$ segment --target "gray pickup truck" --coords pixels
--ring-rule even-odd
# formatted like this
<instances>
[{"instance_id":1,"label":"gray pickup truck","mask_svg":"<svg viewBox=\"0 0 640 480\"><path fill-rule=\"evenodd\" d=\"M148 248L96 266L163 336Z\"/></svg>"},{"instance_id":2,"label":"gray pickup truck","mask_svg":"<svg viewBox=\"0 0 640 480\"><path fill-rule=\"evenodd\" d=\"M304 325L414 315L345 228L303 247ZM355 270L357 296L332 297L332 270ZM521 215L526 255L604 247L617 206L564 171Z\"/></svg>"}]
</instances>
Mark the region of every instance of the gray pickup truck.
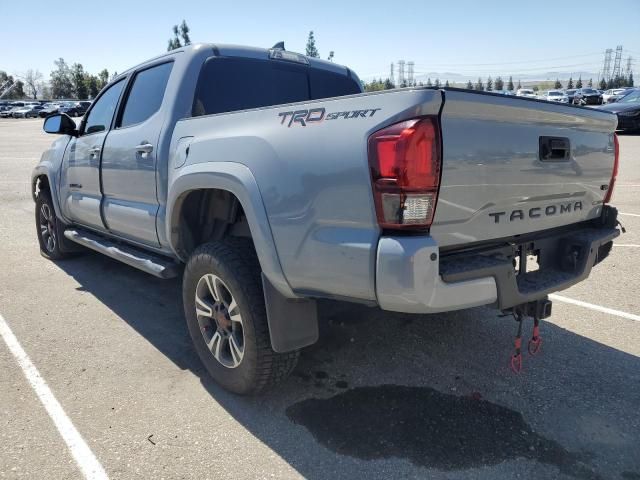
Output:
<instances>
[{"instance_id":1,"label":"gray pickup truck","mask_svg":"<svg viewBox=\"0 0 640 480\"><path fill-rule=\"evenodd\" d=\"M119 75L97 97L79 125L62 113L46 117L44 131L60 135L32 172L37 232L42 255L56 261L87 247L162 278L181 275L185 317L197 352L215 381L235 393L256 393L290 374L302 349L318 340L317 299L326 298L358 302L395 312L434 313L487 305L516 314L544 318L551 313L547 295L585 279L594 265L606 257L618 232L615 208L609 205L617 169L616 116L606 112L527 99L452 89L408 88L364 94L358 77L346 67L286 51L281 45L270 49L200 44L171 51Z\"/></svg>"}]
</instances>

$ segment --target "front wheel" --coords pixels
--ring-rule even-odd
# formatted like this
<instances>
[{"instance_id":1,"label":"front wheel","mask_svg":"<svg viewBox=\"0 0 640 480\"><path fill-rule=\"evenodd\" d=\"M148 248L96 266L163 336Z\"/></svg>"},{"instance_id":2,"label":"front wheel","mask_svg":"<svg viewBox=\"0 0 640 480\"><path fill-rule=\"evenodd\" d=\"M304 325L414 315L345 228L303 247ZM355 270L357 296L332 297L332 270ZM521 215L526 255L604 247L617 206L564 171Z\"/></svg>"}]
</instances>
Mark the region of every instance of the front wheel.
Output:
<instances>
[{"instance_id":1,"label":"front wheel","mask_svg":"<svg viewBox=\"0 0 640 480\"><path fill-rule=\"evenodd\" d=\"M281 354L274 352L271 346L259 265L253 245L250 240L234 239L203 244L192 253L185 269L183 280L183 300L185 316L190 334L196 350L205 367L214 380L227 390L240 394L255 394L286 378L297 364L298 351Z\"/></svg>"},{"instance_id":2,"label":"front wheel","mask_svg":"<svg viewBox=\"0 0 640 480\"><path fill-rule=\"evenodd\" d=\"M55 212L51 198L48 191L40 191L36 201L35 217L37 230L37 235L40 246L40 251L43 256L52 260L60 260L69 257L69 253L61 249L61 242L64 242L62 225L57 218Z\"/></svg>"}]
</instances>

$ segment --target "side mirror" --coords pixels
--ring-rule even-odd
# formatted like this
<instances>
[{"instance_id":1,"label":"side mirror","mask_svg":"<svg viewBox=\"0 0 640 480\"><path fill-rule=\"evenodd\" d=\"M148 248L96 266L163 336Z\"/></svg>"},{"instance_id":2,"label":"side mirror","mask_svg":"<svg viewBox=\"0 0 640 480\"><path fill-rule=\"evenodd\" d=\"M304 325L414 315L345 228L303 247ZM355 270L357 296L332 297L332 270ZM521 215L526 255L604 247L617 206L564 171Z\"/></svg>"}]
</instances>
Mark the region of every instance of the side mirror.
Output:
<instances>
[{"instance_id":1,"label":"side mirror","mask_svg":"<svg viewBox=\"0 0 640 480\"><path fill-rule=\"evenodd\" d=\"M73 136L77 136L78 132L75 123L67 114L52 114L46 118L42 129L47 133L54 134L65 134Z\"/></svg>"}]
</instances>

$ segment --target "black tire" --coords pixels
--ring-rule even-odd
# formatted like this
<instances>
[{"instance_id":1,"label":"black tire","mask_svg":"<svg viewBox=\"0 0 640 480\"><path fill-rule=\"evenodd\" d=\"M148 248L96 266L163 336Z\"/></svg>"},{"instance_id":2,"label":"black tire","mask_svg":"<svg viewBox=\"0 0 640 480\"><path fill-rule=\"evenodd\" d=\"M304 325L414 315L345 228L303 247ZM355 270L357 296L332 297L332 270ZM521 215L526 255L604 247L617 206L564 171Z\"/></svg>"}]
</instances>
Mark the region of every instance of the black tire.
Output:
<instances>
[{"instance_id":1,"label":"black tire","mask_svg":"<svg viewBox=\"0 0 640 480\"><path fill-rule=\"evenodd\" d=\"M216 382L229 391L242 395L257 394L269 387L287 378L297 363L299 351L281 354L274 352L271 346L261 278L261 270L252 241L245 239L231 238L221 242L206 243L200 246L191 254L184 272L183 281L183 301L185 316L190 334L196 350L206 369ZM234 367L226 366L214 356L205 339L206 328L217 328L216 326L202 327L202 322L207 320L207 316L196 315L196 296L199 282L208 275L213 275L219 279L239 308L243 340L243 353L240 362Z\"/></svg>"},{"instance_id":2,"label":"black tire","mask_svg":"<svg viewBox=\"0 0 640 480\"><path fill-rule=\"evenodd\" d=\"M41 190L38 194L36 201L35 216L37 235L40 247L41 254L46 258L53 260L61 260L72 256L71 252L64 248L67 242L64 236L64 225L56 216L52 201L48 190ZM50 221L45 221L46 211L50 217ZM46 233L44 227L44 223L47 223Z\"/></svg>"}]
</instances>

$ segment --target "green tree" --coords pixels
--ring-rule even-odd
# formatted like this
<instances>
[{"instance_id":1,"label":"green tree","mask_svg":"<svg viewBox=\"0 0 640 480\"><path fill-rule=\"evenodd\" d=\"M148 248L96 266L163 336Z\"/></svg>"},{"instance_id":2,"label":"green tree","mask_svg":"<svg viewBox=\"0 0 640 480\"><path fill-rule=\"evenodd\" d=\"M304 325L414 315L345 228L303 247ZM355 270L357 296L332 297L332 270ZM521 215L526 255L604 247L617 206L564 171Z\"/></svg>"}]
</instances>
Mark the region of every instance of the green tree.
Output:
<instances>
[{"instance_id":1,"label":"green tree","mask_svg":"<svg viewBox=\"0 0 640 480\"><path fill-rule=\"evenodd\" d=\"M445 88L449 88L450 86L449 82L448 81L447 79L445 82Z\"/></svg>"},{"instance_id":2,"label":"green tree","mask_svg":"<svg viewBox=\"0 0 640 480\"><path fill-rule=\"evenodd\" d=\"M603 78L602 78L599 83L599 87L602 91L603 90L607 89L607 83L605 79Z\"/></svg>"},{"instance_id":3,"label":"green tree","mask_svg":"<svg viewBox=\"0 0 640 480\"><path fill-rule=\"evenodd\" d=\"M518 79L517 89L521 89L522 88L521 83L520 79L519 81Z\"/></svg>"},{"instance_id":4,"label":"green tree","mask_svg":"<svg viewBox=\"0 0 640 480\"><path fill-rule=\"evenodd\" d=\"M570 77L567 84L567 89L573 89L574 87L572 77Z\"/></svg>"},{"instance_id":5,"label":"green tree","mask_svg":"<svg viewBox=\"0 0 640 480\"><path fill-rule=\"evenodd\" d=\"M627 84L629 87L633 87L634 85L634 81L633 74L634 73L630 72L628 77Z\"/></svg>"},{"instance_id":6,"label":"green tree","mask_svg":"<svg viewBox=\"0 0 640 480\"><path fill-rule=\"evenodd\" d=\"M429 87L433 87L433 84L430 78L430 76L427 80L426 86Z\"/></svg>"},{"instance_id":7,"label":"green tree","mask_svg":"<svg viewBox=\"0 0 640 480\"><path fill-rule=\"evenodd\" d=\"M473 90L473 85L471 81L469 80L467 83L466 88L470 90Z\"/></svg>"},{"instance_id":8,"label":"green tree","mask_svg":"<svg viewBox=\"0 0 640 480\"><path fill-rule=\"evenodd\" d=\"M578 89L583 88L583 84L581 78L581 76L579 76L579 78L576 83L576 88Z\"/></svg>"},{"instance_id":9,"label":"green tree","mask_svg":"<svg viewBox=\"0 0 640 480\"><path fill-rule=\"evenodd\" d=\"M51 94L53 99L68 98L73 95L73 86L71 70L66 63L63 58L59 58L58 60L54 61L55 69L51 72L50 76Z\"/></svg>"},{"instance_id":10,"label":"green tree","mask_svg":"<svg viewBox=\"0 0 640 480\"><path fill-rule=\"evenodd\" d=\"M495 85L495 90L502 91L504 88L504 82L500 76L498 76L497 78L496 76L494 87Z\"/></svg>"},{"instance_id":11,"label":"green tree","mask_svg":"<svg viewBox=\"0 0 640 480\"><path fill-rule=\"evenodd\" d=\"M184 18L180 25L174 25L172 29L173 33L173 38L169 38L168 44L167 51L169 51L189 45L191 42L189 34L190 30Z\"/></svg>"},{"instance_id":12,"label":"green tree","mask_svg":"<svg viewBox=\"0 0 640 480\"><path fill-rule=\"evenodd\" d=\"M493 89L493 81L491 76L490 75L487 79L486 88L487 91L492 91Z\"/></svg>"},{"instance_id":13,"label":"green tree","mask_svg":"<svg viewBox=\"0 0 640 480\"><path fill-rule=\"evenodd\" d=\"M513 80L511 75L509 78L509 80L507 86L507 90L512 91L514 90L514 85Z\"/></svg>"},{"instance_id":14,"label":"green tree","mask_svg":"<svg viewBox=\"0 0 640 480\"><path fill-rule=\"evenodd\" d=\"M94 99L98 94L100 90L98 86L99 84L99 80L97 76L89 74L85 74L85 84L88 94L89 98Z\"/></svg>"},{"instance_id":15,"label":"green tree","mask_svg":"<svg viewBox=\"0 0 640 480\"><path fill-rule=\"evenodd\" d=\"M384 89L386 90L395 88L395 86L388 77L384 82Z\"/></svg>"},{"instance_id":16,"label":"green tree","mask_svg":"<svg viewBox=\"0 0 640 480\"><path fill-rule=\"evenodd\" d=\"M588 83L588 87L591 88L593 87L593 82L592 78L590 78Z\"/></svg>"},{"instance_id":17,"label":"green tree","mask_svg":"<svg viewBox=\"0 0 640 480\"><path fill-rule=\"evenodd\" d=\"M320 56L318 51L316 47L315 39L313 30L309 32L307 43L306 46L306 56L315 58L319 58Z\"/></svg>"},{"instance_id":18,"label":"green tree","mask_svg":"<svg viewBox=\"0 0 640 480\"><path fill-rule=\"evenodd\" d=\"M554 89L560 89L562 88L562 84L559 80L558 77L554 83Z\"/></svg>"},{"instance_id":19,"label":"green tree","mask_svg":"<svg viewBox=\"0 0 640 480\"><path fill-rule=\"evenodd\" d=\"M42 75L38 70L29 69L23 76L26 87L30 97L31 97L35 100L37 97L40 90Z\"/></svg>"},{"instance_id":20,"label":"green tree","mask_svg":"<svg viewBox=\"0 0 640 480\"><path fill-rule=\"evenodd\" d=\"M434 87L436 88L440 88L441 86L441 84L439 78L436 78L435 82L434 83Z\"/></svg>"},{"instance_id":21,"label":"green tree","mask_svg":"<svg viewBox=\"0 0 640 480\"><path fill-rule=\"evenodd\" d=\"M474 87L474 89L480 91L484 91L484 85L480 77L479 77Z\"/></svg>"},{"instance_id":22,"label":"green tree","mask_svg":"<svg viewBox=\"0 0 640 480\"><path fill-rule=\"evenodd\" d=\"M109 79L109 73L107 69L103 69L103 70L99 72L97 77L98 81L97 85L99 90L101 90L108 83Z\"/></svg>"},{"instance_id":23,"label":"green tree","mask_svg":"<svg viewBox=\"0 0 640 480\"><path fill-rule=\"evenodd\" d=\"M71 66L71 78L73 95L75 98L83 100L88 98L88 91L85 79L86 74L85 73L82 64L76 63Z\"/></svg>"}]
</instances>

